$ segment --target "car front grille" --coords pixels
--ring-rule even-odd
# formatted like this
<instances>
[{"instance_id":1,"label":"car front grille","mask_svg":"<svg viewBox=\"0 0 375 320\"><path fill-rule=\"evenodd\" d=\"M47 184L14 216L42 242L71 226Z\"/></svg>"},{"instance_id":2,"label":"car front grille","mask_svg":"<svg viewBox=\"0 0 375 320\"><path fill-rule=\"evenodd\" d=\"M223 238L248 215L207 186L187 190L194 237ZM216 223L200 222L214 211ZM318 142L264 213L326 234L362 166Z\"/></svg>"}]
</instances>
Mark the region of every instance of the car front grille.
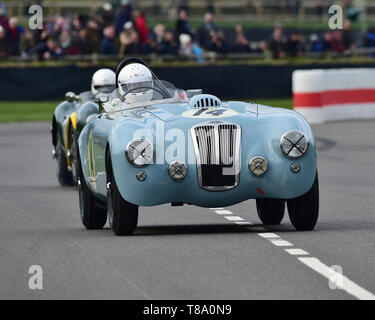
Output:
<instances>
[{"instance_id":1,"label":"car front grille","mask_svg":"<svg viewBox=\"0 0 375 320\"><path fill-rule=\"evenodd\" d=\"M221 191L231 189L238 185L239 181L240 163L241 127L237 125L233 124L216 121L197 125L191 128L191 132L197 163L198 178L199 184L202 188L212 191Z\"/></svg>"}]
</instances>

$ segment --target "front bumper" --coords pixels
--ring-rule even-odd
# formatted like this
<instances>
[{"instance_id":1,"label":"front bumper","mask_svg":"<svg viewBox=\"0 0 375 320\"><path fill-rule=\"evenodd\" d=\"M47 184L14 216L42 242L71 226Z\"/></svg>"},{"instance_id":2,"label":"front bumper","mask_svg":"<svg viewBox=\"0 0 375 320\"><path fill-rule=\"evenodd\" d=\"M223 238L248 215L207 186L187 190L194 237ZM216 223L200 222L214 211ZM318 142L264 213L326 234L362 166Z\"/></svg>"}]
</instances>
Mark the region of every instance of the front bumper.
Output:
<instances>
[{"instance_id":1,"label":"front bumper","mask_svg":"<svg viewBox=\"0 0 375 320\"><path fill-rule=\"evenodd\" d=\"M200 187L198 183L196 165L188 165L188 173L184 179L180 181L176 181L171 178L168 173L168 165L152 165L142 168L137 168L132 166L125 162L115 172L115 179L122 197L129 202L142 206L151 206L174 202L178 202L195 205L203 207L219 207L232 205L249 199L266 198L271 198L290 199L298 197L306 193L311 187L315 178L316 168L316 162L308 158L298 161L301 166L301 170L297 173L292 173L290 169L291 164L296 161L281 159L277 161L269 161L269 169L262 177L256 177L250 172L246 163L242 164L241 168L239 184L234 188L226 191L209 191ZM143 181L139 181L136 177L138 171L144 170L147 175L147 179Z\"/></svg>"}]
</instances>

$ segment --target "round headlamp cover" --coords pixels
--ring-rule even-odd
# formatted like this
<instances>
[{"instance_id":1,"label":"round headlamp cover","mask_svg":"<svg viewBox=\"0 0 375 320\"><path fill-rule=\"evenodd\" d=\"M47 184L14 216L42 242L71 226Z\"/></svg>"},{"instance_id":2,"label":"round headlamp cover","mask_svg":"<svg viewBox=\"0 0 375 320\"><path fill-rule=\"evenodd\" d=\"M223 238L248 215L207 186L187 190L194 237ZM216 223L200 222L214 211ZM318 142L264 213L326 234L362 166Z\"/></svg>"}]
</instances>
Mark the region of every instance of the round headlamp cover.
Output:
<instances>
[{"instance_id":1,"label":"round headlamp cover","mask_svg":"<svg viewBox=\"0 0 375 320\"><path fill-rule=\"evenodd\" d=\"M258 177L263 175L264 174L265 174L268 169L268 163L266 159L260 156L259 156L252 158L249 162L249 169L251 173Z\"/></svg>"},{"instance_id":2,"label":"round headlamp cover","mask_svg":"<svg viewBox=\"0 0 375 320\"><path fill-rule=\"evenodd\" d=\"M169 165L168 170L169 173L172 178L177 181L182 180L187 174L187 167L185 163L181 161L174 161Z\"/></svg>"},{"instance_id":3,"label":"round headlamp cover","mask_svg":"<svg viewBox=\"0 0 375 320\"><path fill-rule=\"evenodd\" d=\"M304 133L297 131L289 131L282 136L280 142L280 146L285 156L291 159L297 159L303 157L306 153L308 149L309 146L309 142L307 137L306 137Z\"/></svg>"},{"instance_id":4,"label":"round headlamp cover","mask_svg":"<svg viewBox=\"0 0 375 320\"><path fill-rule=\"evenodd\" d=\"M127 145L125 154L129 162L133 164L138 167L142 167L153 163L153 157L154 149L152 143L147 140L143 139L134 139Z\"/></svg>"}]
</instances>

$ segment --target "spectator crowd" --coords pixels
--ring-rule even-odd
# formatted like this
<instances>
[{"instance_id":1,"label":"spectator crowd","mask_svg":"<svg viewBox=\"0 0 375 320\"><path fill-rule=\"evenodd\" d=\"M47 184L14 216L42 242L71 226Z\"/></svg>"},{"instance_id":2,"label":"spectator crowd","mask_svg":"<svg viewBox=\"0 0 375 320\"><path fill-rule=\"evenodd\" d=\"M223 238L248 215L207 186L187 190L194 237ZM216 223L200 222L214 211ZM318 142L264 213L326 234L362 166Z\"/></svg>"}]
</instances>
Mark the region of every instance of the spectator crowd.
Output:
<instances>
[{"instance_id":1,"label":"spectator crowd","mask_svg":"<svg viewBox=\"0 0 375 320\"><path fill-rule=\"evenodd\" d=\"M314 33L307 36L297 32L285 34L281 25L276 25L270 38L263 41L251 41L246 35L246 31L240 23L235 26L234 31L228 34L227 30L223 30L215 23L212 2L208 1L207 11L203 16L203 20L200 28L194 29L189 20L188 7L180 6L178 13L178 18L172 31L161 24L156 24L151 30L148 25L145 13L133 8L130 0L118 0L118 6L114 6L112 2L107 2L96 11L86 15L75 14L64 16L58 15L45 22L42 30L33 30L21 26L17 18L8 15L6 4L0 4L0 60L10 56L37 57L41 60L47 60L69 55L90 55L94 53L122 57L126 55L151 54L177 55L196 58L198 62L203 61L203 52L216 52L221 54L238 53L261 53L268 52L274 59L302 56L307 52L324 52L331 51L339 53L355 48L356 44L353 38L353 34L350 20L345 20L344 30L328 31L323 34ZM370 28L363 38L363 46L375 48L375 28Z\"/></svg>"}]
</instances>

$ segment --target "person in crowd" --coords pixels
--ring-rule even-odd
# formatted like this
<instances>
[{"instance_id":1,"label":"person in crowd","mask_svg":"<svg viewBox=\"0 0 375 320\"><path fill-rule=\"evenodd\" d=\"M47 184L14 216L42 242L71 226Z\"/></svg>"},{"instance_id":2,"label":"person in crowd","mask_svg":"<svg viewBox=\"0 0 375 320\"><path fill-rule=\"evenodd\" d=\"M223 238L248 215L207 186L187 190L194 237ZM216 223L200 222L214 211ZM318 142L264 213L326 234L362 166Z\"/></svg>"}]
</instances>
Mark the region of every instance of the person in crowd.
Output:
<instances>
[{"instance_id":1,"label":"person in crowd","mask_svg":"<svg viewBox=\"0 0 375 320\"><path fill-rule=\"evenodd\" d=\"M58 58L62 56L63 52L61 48L56 40L52 38L51 38L46 41L38 44L28 52L30 56L37 55L40 60L46 60Z\"/></svg>"},{"instance_id":2,"label":"person in crowd","mask_svg":"<svg viewBox=\"0 0 375 320\"><path fill-rule=\"evenodd\" d=\"M323 38L323 48L324 52L328 52L333 50L331 42L332 42L332 37L330 32L328 31L324 33Z\"/></svg>"},{"instance_id":3,"label":"person in crowd","mask_svg":"<svg viewBox=\"0 0 375 320\"><path fill-rule=\"evenodd\" d=\"M346 50L342 32L339 30L337 30L331 33L331 46L333 50L334 51L338 53L342 53Z\"/></svg>"},{"instance_id":4,"label":"person in crowd","mask_svg":"<svg viewBox=\"0 0 375 320\"><path fill-rule=\"evenodd\" d=\"M155 41L157 45L161 47L161 44L164 38L166 30L165 26L162 24L158 24L154 27L153 32L153 36Z\"/></svg>"},{"instance_id":5,"label":"person in crowd","mask_svg":"<svg viewBox=\"0 0 375 320\"><path fill-rule=\"evenodd\" d=\"M86 25L87 25L87 17L86 15L76 14L77 15L73 15L73 17L70 25L69 26L69 21L65 21L67 25L62 28L64 29L71 29L72 34L74 34L74 35Z\"/></svg>"},{"instance_id":6,"label":"person in crowd","mask_svg":"<svg viewBox=\"0 0 375 320\"><path fill-rule=\"evenodd\" d=\"M273 31L273 35L271 39L268 44L268 48L270 51L274 59L284 58L286 55L286 41L284 36L283 33L282 27L277 25Z\"/></svg>"},{"instance_id":7,"label":"person in crowd","mask_svg":"<svg viewBox=\"0 0 375 320\"><path fill-rule=\"evenodd\" d=\"M320 39L319 35L316 33L312 33L309 37L305 47L307 53L308 52L315 53L319 53L324 52L323 42Z\"/></svg>"},{"instance_id":8,"label":"person in crowd","mask_svg":"<svg viewBox=\"0 0 375 320\"><path fill-rule=\"evenodd\" d=\"M43 54L43 58L44 60L48 60L54 58L58 58L62 56L63 56L63 51L61 47L59 45L57 41L53 39L49 39L46 43L46 50Z\"/></svg>"},{"instance_id":9,"label":"person in crowd","mask_svg":"<svg viewBox=\"0 0 375 320\"><path fill-rule=\"evenodd\" d=\"M11 17L9 20L9 28L7 33L8 39L11 49L11 55L20 55L20 41L21 37L24 32L24 28L19 25L18 23L18 19L15 17Z\"/></svg>"},{"instance_id":10,"label":"person in crowd","mask_svg":"<svg viewBox=\"0 0 375 320\"><path fill-rule=\"evenodd\" d=\"M60 35L59 40L60 45L62 50L62 54L65 55L80 55L81 53L72 41L72 36L69 30L63 30Z\"/></svg>"},{"instance_id":11,"label":"person in crowd","mask_svg":"<svg viewBox=\"0 0 375 320\"><path fill-rule=\"evenodd\" d=\"M161 43L161 48L160 52L161 54L176 55L178 52L178 46L175 40L173 32L169 30L167 30L164 35L164 37Z\"/></svg>"},{"instance_id":12,"label":"person in crowd","mask_svg":"<svg viewBox=\"0 0 375 320\"><path fill-rule=\"evenodd\" d=\"M87 28L81 28L83 29L79 30L75 39L73 42L76 49L83 55L88 55L93 53L93 50L92 45L88 38L88 35Z\"/></svg>"},{"instance_id":13,"label":"person in crowd","mask_svg":"<svg viewBox=\"0 0 375 320\"><path fill-rule=\"evenodd\" d=\"M209 51L218 52L216 53L226 54L230 52L231 50L231 48L229 44L226 40L225 35L223 31L220 31L216 32L212 32L211 35L211 46L209 47Z\"/></svg>"},{"instance_id":14,"label":"person in crowd","mask_svg":"<svg viewBox=\"0 0 375 320\"><path fill-rule=\"evenodd\" d=\"M35 45L34 35L30 29L26 28L24 33L22 35L20 41L20 47L21 55L23 58L27 58L29 56L29 52Z\"/></svg>"},{"instance_id":15,"label":"person in crowd","mask_svg":"<svg viewBox=\"0 0 375 320\"><path fill-rule=\"evenodd\" d=\"M139 35L140 41L143 45L144 44L147 42L148 34L149 36L149 31L146 20L146 16L144 12L142 11L135 10L132 15L132 20L135 27Z\"/></svg>"},{"instance_id":16,"label":"person in crowd","mask_svg":"<svg viewBox=\"0 0 375 320\"><path fill-rule=\"evenodd\" d=\"M355 46L353 38L352 27L351 21L348 19L347 18L344 22L344 28L342 32L343 39L344 45L346 50L351 49L355 49Z\"/></svg>"},{"instance_id":17,"label":"person in crowd","mask_svg":"<svg viewBox=\"0 0 375 320\"><path fill-rule=\"evenodd\" d=\"M100 52L101 40L101 31L98 22L94 19L90 19L88 22L86 30L87 32L87 39L90 44L90 47L93 53L98 53Z\"/></svg>"},{"instance_id":18,"label":"person in crowd","mask_svg":"<svg viewBox=\"0 0 375 320\"><path fill-rule=\"evenodd\" d=\"M9 27L8 20L8 12L6 4L0 3L0 26L2 26L5 31L7 31Z\"/></svg>"},{"instance_id":19,"label":"person in crowd","mask_svg":"<svg viewBox=\"0 0 375 320\"><path fill-rule=\"evenodd\" d=\"M115 55L119 52L118 51L116 43L116 38L115 27L113 26L107 26L103 31L103 38L101 42L100 49L100 53L106 55Z\"/></svg>"},{"instance_id":20,"label":"person in crowd","mask_svg":"<svg viewBox=\"0 0 375 320\"><path fill-rule=\"evenodd\" d=\"M237 53L247 53L251 51L250 44L245 35L243 30L243 26L241 24L237 24L235 27L235 38L234 43L232 47L232 52Z\"/></svg>"},{"instance_id":21,"label":"person in crowd","mask_svg":"<svg viewBox=\"0 0 375 320\"><path fill-rule=\"evenodd\" d=\"M190 35L186 34L181 34L179 38L180 44L180 49L179 54L182 56L188 57L190 58L195 57L197 62L202 63L203 61L203 51L197 44L192 41L192 37Z\"/></svg>"},{"instance_id":22,"label":"person in crowd","mask_svg":"<svg viewBox=\"0 0 375 320\"><path fill-rule=\"evenodd\" d=\"M103 26L106 27L113 24L115 19L114 11L113 9L113 5L109 2L107 2L103 4L98 11L98 16L100 17L100 21Z\"/></svg>"},{"instance_id":23,"label":"person in crowd","mask_svg":"<svg viewBox=\"0 0 375 320\"><path fill-rule=\"evenodd\" d=\"M236 24L234 30L235 34L235 38L239 35L244 35L244 31L243 26L242 24Z\"/></svg>"},{"instance_id":24,"label":"person in crowd","mask_svg":"<svg viewBox=\"0 0 375 320\"><path fill-rule=\"evenodd\" d=\"M214 22L213 14L209 12L206 12L204 16L204 24L198 29L197 34L197 39L198 43L203 49L208 50L211 46L211 36L213 32L217 32L218 30Z\"/></svg>"},{"instance_id":25,"label":"person in crowd","mask_svg":"<svg viewBox=\"0 0 375 320\"><path fill-rule=\"evenodd\" d=\"M117 10L115 16L115 28L116 34L120 34L123 30L123 27L126 22L131 21L132 15L132 8L131 4L129 0L121 0L120 2L120 6Z\"/></svg>"},{"instance_id":26,"label":"person in crowd","mask_svg":"<svg viewBox=\"0 0 375 320\"><path fill-rule=\"evenodd\" d=\"M290 36L286 44L286 52L288 56L293 57L301 56L303 52L303 38L300 34L293 32Z\"/></svg>"},{"instance_id":27,"label":"person in crowd","mask_svg":"<svg viewBox=\"0 0 375 320\"><path fill-rule=\"evenodd\" d=\"M138 54L142 52L141 44L139 36L137 32L134 27L133 23L130 21L124 24L124 30L120 33L119 37L120 43L119 55L121 56L134 54Z\"/></svg>"},{"instance_id":28,"label":"person in crowd","mask_svg":"<svg viewBox=\"0 0 375 320\"><path fill-rule=\"evenodd\" d=\"M188 18L188 15L186 10L180 10L177 22L176 23L176 30L175 28L176 35L176 39L178 39L181 33L182 34L187 34L191 36L193 35L193 31Z\"/></svg>"},{"instance_id":29,"label":"person in crowd","mask_svg":"<svg viewBox=\"0 0 375 320\"><path fill-rule=\"evenodd\" d=\"M161 51L161 47L156 43L155 38L153 33L150 33L147 39L145 44L142 45L142 52L147 55L148 54L156 53L160 53Z\"/></svg>"},{"instance_id":30,"label":"person in crowd","mask_svg":"<svg viewBox=\"0 0 375 320\"><path fill-rule=\"evenodd\" d=\"M11 49L7 40L6 32L5 28L1 25L0 26L0 59L2 59L7 58L10 54Z\"/></svg>"},{"instance_id":31,"label":"person in crowd","mask_svg":"<svg viewBox=\"0 0 375 320\"><path fill-rule=\"evenodd\" d=\"M57 39L59 38L62 31L63 30L69 28L68 21L64 17L60 16L56 16L48 24L48 29L49 35L55 39Z\"/></svg>"}]
</instances>

